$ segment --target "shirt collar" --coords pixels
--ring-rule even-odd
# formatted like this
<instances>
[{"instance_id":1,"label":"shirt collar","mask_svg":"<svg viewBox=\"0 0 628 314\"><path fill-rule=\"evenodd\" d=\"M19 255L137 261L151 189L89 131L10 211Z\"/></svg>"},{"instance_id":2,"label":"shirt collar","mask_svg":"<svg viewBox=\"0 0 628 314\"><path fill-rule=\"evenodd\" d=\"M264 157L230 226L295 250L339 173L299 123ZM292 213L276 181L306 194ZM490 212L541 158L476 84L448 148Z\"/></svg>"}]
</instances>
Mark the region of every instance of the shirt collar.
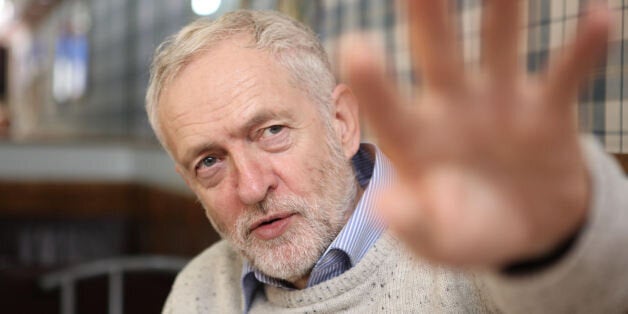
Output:
<instances>
[{"instance_id":1,"label":"shirt collar","mask_svg":"<svg viewBox=\"0 0 628 314\"><path fill-rule=\"evenodd\" d=\"M321 260L332 250L336 249L348 255L352 267L359 262L369 249L376 241L384 230L384 224L374 208L375 202L375 198L385 185L386 181L382 173L385 166L383 160L383 155L371 144L362 144L356 156L352 159L356 172L356 177L365 190L348 222L323 254ZM312 284L308 283L308 287L317 283Z\"/></svg>"}]
</instances>

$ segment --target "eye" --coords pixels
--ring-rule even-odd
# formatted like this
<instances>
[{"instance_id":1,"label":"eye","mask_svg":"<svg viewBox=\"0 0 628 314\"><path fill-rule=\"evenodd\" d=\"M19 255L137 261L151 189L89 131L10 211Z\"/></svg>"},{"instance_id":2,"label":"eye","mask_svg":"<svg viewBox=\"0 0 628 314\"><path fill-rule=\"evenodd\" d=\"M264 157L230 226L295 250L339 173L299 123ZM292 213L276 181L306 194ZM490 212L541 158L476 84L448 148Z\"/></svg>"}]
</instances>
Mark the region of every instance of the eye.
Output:
<instances>
[{"instance_id":1,"label":"eye","mask_svg":"<svg viewBox=\"0 0 628 314\"><path fill-rule=\"evenodd\" d=\"M203 158L196 167L196 169L203 167L208 168L214 165L217 161L216 157L208 156L204 158Z\"/></svg>"},{"instance_id":2,"label":"eye","mask_svg":"<svg viewBox=\"0 0 628 314\"><path fill-rule=\"evenodd\" d=\"M279 134L285 127L286 126L278 125L274 125L264 129L262 136L267 136Z\"/></svg>"},{"instance_id":3,"label":"eye","mask_svg":"<svg viewBox=\"0 0 628 314\"><path fill-rule=\"evenodd\" d=\"M289 126L276 124L278 125L270 125L259 130L253 139L254 139L257 145L264 150L270 152L277 152L282 151L286 149L290 146L291 142L291 129Z\"/></svg>"}]
</instances>

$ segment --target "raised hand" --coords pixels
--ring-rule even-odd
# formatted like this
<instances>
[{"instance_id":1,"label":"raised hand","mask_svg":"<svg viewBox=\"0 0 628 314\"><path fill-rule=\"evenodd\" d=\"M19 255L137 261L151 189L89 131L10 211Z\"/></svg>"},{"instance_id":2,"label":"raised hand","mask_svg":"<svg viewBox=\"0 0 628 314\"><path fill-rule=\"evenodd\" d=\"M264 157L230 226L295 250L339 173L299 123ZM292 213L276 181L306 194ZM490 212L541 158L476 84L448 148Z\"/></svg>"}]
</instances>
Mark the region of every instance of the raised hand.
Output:
<instances>
[{"instance_id":1,"label":"raised hand","mask_svg":"<svg viewBox=\"0 0 628 314\"><path fill-rule=\"evenodd\" d=\"M435 262L451 265L494 268L547 253L582 228L586 221L591 188L577 130L574 105L579 86L606 50L610 15L605 7L592 4L581 21L576 39L554 58L545 72L536 77L527 76L518 56L522 2L515 0L487 0L483 7L482 62L478 70L465 70L446 0L410 0L409 4L412 54L422 78L423 91L418 99L403 99L389 81L378 56L364 44L351 43L342 53L344 72L356 94L381 147L394 163L398 172L398 181L378 205L393 231L415 252Z\"/></svg>"}]
</instances>

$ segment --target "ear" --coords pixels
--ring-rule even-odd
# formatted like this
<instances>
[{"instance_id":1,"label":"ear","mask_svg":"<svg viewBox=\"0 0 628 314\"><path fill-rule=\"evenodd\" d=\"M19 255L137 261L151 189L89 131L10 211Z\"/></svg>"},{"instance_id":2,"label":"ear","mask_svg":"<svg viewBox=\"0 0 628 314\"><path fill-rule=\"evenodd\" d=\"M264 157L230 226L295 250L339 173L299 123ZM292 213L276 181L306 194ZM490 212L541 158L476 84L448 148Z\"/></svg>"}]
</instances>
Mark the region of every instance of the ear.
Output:
<instances>
[{"instance_id":1,"label":"ear","mask_svg":"<svg viewBox=\"0 0 628 314\"><path fill-rule=\"evenodd\" d=\"M345 156L348 159L352 158L356 153L359 147L360 141L360 129L358 103L357 99L349 87L344 84L337 85L332 94L332 100L335 108L332 120L334 124L338 138L341 140Z\"/></svg>"}]
</instances>

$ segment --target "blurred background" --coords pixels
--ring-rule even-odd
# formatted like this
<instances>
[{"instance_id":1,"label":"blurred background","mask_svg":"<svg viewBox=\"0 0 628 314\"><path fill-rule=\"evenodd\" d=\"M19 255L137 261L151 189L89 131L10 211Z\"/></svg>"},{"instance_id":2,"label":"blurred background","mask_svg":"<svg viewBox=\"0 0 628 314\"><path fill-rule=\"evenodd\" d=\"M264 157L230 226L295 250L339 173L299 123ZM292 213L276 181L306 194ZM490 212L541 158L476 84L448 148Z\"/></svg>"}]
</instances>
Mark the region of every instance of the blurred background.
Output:
<instances>
[{"instance_id":1,"label":"blurred background","mask_svg":"<svg viewBox=\"0 0 628 314\"><path fill-rule=\"evenodd\" d=\"M0 312L8 313L158 313L176 273L190 258L218 239L196 201L175 173L172 163L154 138L143 109L150 59L158 44L189 22L198 18L214 19L228 11L243 8L280 10L312 26L329 51L333 67L337 69L338 36L351 31L365 31L385 49L391 79L397 82L402 93L412 95L420 92L412 84L420 85L420 74L413 72L405 37L407 30L403 4L396 1L363 0L0 0ZM606 59L592 75L578 102L578 122L583 132L592 134L628 168L628 115L626 67L628 28L628 10L623 0L608 0L617 22ZM585 1L573 0L525 0L526 16L525 34L522 38L521 60L532 74L542 68L551 52L562 47L575 32L580 9ZM481 15L480 0L458 0L456 12L460 28L460 38L468 66L474 67L480 57L478 21Z\"/></svg>"}]
</instances>

